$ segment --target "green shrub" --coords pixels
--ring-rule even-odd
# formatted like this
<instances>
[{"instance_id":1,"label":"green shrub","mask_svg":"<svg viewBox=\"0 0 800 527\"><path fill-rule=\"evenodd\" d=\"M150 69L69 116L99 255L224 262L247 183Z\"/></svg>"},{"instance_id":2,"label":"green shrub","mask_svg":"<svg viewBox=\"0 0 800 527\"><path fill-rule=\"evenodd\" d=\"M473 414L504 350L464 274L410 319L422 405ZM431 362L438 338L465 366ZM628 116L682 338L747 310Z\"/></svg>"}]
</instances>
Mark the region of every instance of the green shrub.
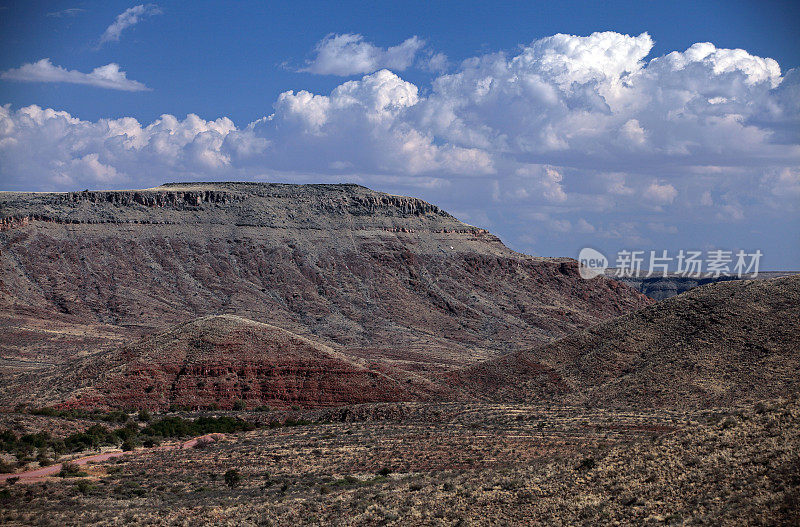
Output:
<instances>
[{"instance_id":1,"label":"green shrub","mask_svg":"<svg viewBox=\"0 0 800 527\"><path fill-rule=\"evenodd\" d=\"M103 418L103 414L98 410L89 411L82 409L58 409L47 407L40 408L34 408L29 410L29 414L51 417L58 417L70 420L79 419L90 419Z\"/></svg>"},{"instance_id":2,"label":"green shrub","mask_svg":"<svg viewBox=\"0 0 800 527\"><path fill-rule=\"evenodd\" d=\"M79 477L83 477L87 475L87 474L81 471L78 465L72 462L66 462L62 464L62 467L57 477L66 478Z\"/></svg>"},{"instance_id":3,"label":"green shrub","mask_svg":"<svg viewBox=\"0 0 800 527\"><path fill-rule=\"evenodd\" d=\"M227 485L232 488L238 486L240 483L242 478L240 473L235 469L229 469L224 475L224 480Z\"/></svg>"},{"instance_id":4,"label":"green shrub","mask_svg":"<svg viewBox=\"0 0 800 527\"><path fill-rule=\"evenodd\" d=\"M580 470L590 470L596 466L596 462L594 458L592 457L585 457L578 466L577 469Z\"/></svg>"},{"instance_id":5,"label":"green shrub","mask_svg":"<svg viewBox=\"0 0 800 527\"><path fill-rule=\"evenodd\" d=\"M110 411L101 417L101 420L108 422L117 423L125 423L129 420L129 416L126 411L118 410L113 410L115 411Z\"/></svg>"},{"instance_id":6,"label":"green shrub","mask_svg":"<svg viewBox=\"0 0 800 527\"><path fill-rule=\"evenodd\" d=\"M14 472L15 468L13 464L0 459L0 473L9 473Z\"/></svg>"},{"instance_id":7,"label":"green shrub","mask_svg":"<svg viewBox=\"0 0 800 527\"><path fill-rule=\"evenodd\" d=\"M30 434L26 434L20 437L19 442L29 446L36 448L40 448L45 447L49 444L50 437L49 433L45 432L40 432L38 433Z\"/></svg>"},{"instance_id":8,"label":"green shrub","mask_svg":"<svg viewBox=\"0 0 800 527\"><path fill-rule=\"evenodd\" d=\"M141 431L146 436L177 437L197 436L212 433L231 433L241 431L249 431L255 429L255 425L240 419L227 416L219 417L200 417L195 420L190 420L179 417L166 417L149 425Z\"/></svg>"},{"instance_id":9,"label":"green shrub","mask_svg":"<svg viewBox=\"0 0 800 527\"><path fill-rule=\"evenodd\" d=\"M283 426L291 427L294 426L302 426L311 424L311 422L307 420L301 419L288 418L284 421Z\"/></svg>"},{"instance_id":10,"label":"green shrub","mask_svg":"<svg viewBox=\"0 0 800 527\"><path fill-rule=\"evenodd\" d=\"M351 475L347 475L343 478L330 482L330 486L335 487L351 487L361 485L362 481L355 477Z\"/></svg>"},{"instance_id":11,"label":"green shrub","mask_svg":"<svg viewBox=\"0 0 800 527\"><path fill-rule=\"evenodd\" d=\"M116 432L112 432L101 425L93 425L83 432L74 433L66 437L63 441L65 450L71 452L76 452L89 449L95 449L101 446L111 446L116 445L120 442L120 438Z\"/></svg>"},{"instance_id":12,"label":"green shrub","mask_svg":"<svg viewBox=\"0 0 800 527\"><path fill-rule=\"evenodd\" d=\"M78 482L77 481L76 488L81 494L86 495L89 493L92 488L92 487L89 482L85 480L82 480Z\"/></svg>"},{"instance_id":13,"label":"green shrub","mask_svg":"<svg viewBox=\"0 0 800 527\"><path fill-rule=\"evenodd\" d=\"M34 457L33 456L34 449L30 445L20 444L15 454L16 458L20 464L24 464L28 462L33 461Z\"/></svg>"},{"instance_id":14,"label":"green shrub","mask_svg":"<svg viewBox=\"0 0 800 527\"><path fill-rule=\"evenodd\" d=\"M40 466L47 466L52 464L52 460L49 455L46 447L40 447L38 453L37 457L36 459Z\"/></svg>"}]
</instances>

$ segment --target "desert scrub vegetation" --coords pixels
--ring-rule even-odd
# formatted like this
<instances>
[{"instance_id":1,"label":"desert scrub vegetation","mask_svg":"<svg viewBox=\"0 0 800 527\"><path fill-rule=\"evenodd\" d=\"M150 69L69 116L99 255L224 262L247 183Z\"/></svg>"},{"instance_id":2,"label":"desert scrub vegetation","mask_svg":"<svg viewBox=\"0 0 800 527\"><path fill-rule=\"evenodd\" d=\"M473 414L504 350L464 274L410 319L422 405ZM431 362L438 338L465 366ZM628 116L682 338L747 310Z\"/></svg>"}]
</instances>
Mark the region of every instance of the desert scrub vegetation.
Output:
<instances>
[{"instance_id":1,"label":"desert scrub vegetation","mask_svg":"<svg viewBox=\"0 0 800 527\"><path fill-rule=\"evenodd\" d=\"M58 409L50 407L31 408L27 411L32 415L48 417L56 417L71 420L76 420L80 419L102 421L112 423L126 423L135 411L113 410L108 411L96 410L89 410L77 408L75 409Z\"/></svg>"},{"instance_id":2,"label":"desert scrub vegetation","mask_svg":"<svg viewBox=\"0 0 800 527\"><path fill-rule=\"evenodd\" d=\"M201 416L194 420L177 417L165 417L145 427L141 432L144 436L158 436L166 438L172 438L196 436L212 433L229 433L254 430L256 425L241 419L227 416L215 417L207 417Z\"/></svg>"},{"instance_id":3,"label":"desert scrub vegetation","mask_svg":"<svg viewBox=\"0 0 800 527\"><path fill-rule=\"evenodd\" d=\"M58 477L63 478L68 478L83 477L88 476L86 472L82 471L78 465L72 462L66 462L62 464L61 469L57 475Z\"/></svg>"},{"instance_id":4,"label":"desert scrub vegetation","mask_svg":"<svg viewBox=\"0 0 800 527\"><path fill-rule=\"evenodd\" d=\"M118 525L127 521L149 524L217 524L260 525L267 518L276 526L321 525L612 525L796 525L800 480L800 406L796 400L776 400L752 409L718 410L719 417L708 421L701 412L682 425L657 434L641 432L644 417L629 413L599 414L576 408L524 409L513 407L472 407L476 412L454 411L452 420L429 422L425 418L321 424L313 427L265 427L204 449L158 451L141 456L127 456L107 465L86 495L77 489L75 480L60 480L27 494L32 485L11 485L0 514L0 523L35 523L41 515L62 523ZM612 430L630 430L602 443L606 428L595 426L604 414ZM232 486L227 473L240 475ZM85 512L80 519L70 515L77 510ZM468 426L480 420L479 429Z\"/></svg>"},{"instance_id":5,"label":"desert scrub vegetation","mask_svg":"<svg viewBox=\"0 0 800 527\"><path fill-rule=\"evenodd\" d=\"M241 481L242 477L240 473L237 469L230 469L225 472L224 476L224 480L226 484L230 487L235 487L239 485Z\"/></svg>"},{"instance_id":6,"label":"desert scrub vegetation","mask_svg":"<svg viewBox=\"0 0 800 527\"><path fill-rule=\"evenodd\" d=\"M54 438L47 432L19 435L11 430L3 430L0 434L0 451L13 453L21 464L36 460L43 466L49 464L53 461L49 453L55 458L61 455L95 449L104 446L116 446L127 441L132 441L138 434L138 426L125 426L114 430L110 430L100 424L91 426L82 432L74 433L62 438Z\"/></svg>"},{"instance_id":7,"label":"desert scrub vegetation","mask_svg":"<svg viewBox=\"0 0 800 527\"><path fill-rule=\"evenodd\" d=\"M107 447L118 447L125 451L130 451L140 446L151 447L158 445L163 439L192 437L212 433L229 433L254 430L256 425L240 419L226 416L191 419L170 416L151 423L148 415L147 421L138 420L145 426L140 426L136 421L127 420L124 425L115 429L110 429L101 424L94 424L82 431L73 433L61 438L52 436L47 432L21 434L9 429L0 431L0 453L5 453L15 456L17 461L16 465L0 459L0 472L14 472L17 466L22 466L35 461L41 466L46 466L56 461L60 456Z\"/></svg>"}]
</instances>

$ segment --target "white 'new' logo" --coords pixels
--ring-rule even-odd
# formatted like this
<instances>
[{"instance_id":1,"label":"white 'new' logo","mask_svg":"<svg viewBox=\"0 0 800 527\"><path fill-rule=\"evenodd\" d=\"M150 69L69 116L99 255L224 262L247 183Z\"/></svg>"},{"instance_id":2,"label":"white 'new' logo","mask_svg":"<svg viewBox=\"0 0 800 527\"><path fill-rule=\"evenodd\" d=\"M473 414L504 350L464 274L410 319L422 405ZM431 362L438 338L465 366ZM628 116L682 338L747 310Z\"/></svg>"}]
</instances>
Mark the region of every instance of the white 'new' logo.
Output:
<instances>
[{"instance_id":1,"label":"white 'new' logo","mask_svg":"<svg viewBox=\"0 0 800 527\"><path fill-rule=\"evenodd\" d=\"M584 279L590 279L603 274L608 266L608 260L603 254L596 250L588 247L581 249L578 258L580 276Z\"/></svg>"}]
</instances>

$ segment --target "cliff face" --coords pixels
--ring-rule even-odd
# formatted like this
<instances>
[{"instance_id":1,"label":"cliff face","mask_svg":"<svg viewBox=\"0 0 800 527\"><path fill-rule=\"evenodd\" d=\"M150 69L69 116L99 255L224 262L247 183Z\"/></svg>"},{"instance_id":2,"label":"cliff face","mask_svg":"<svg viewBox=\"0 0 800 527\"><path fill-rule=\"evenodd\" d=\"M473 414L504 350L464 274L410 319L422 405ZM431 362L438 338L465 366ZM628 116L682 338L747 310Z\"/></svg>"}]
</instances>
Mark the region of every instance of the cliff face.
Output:
<instances>
[{"instance_id":1,"label":"cliff face","mask_svg":"<svg viewBox=\"0 0 800 527\"><path fill-rule=\"evenodd\" d=\"M91 324L98 332L120 338L130 329L132 337L207 315L234 314L291 331L346 354L354 360L378 361L386 366L425 374L447 370L514 350L525 349L648 304L650 300L626 286L604 278L580 280L574 260L537 258L510 251L491 233L462 223L437 207L415 198L387 195L354 185L285 185L232 183L169 185L148 190L43 194L0 193L0 214L4 229L0 234L0 311L5 314L25 310L36 313L56 330L78 335L75 324ZM78 353L89 354L109 347L92 348L94 341L75 337L50 356L32 355L35 345L17 346L15 337L0 343L3 357L61 362Z\"/></svg>"},{"instance_id":2,"label":"cliff face","mask_svg":"<svg viewBox=\"0 0 800 527\"><path fill-rule=\"evenodd\" d=\"M352 217L356 219L350 227L384 227L397 226L393 219L403 219L405 228L445 229L449 227L488 234L482 230L465 226L434 205L416 198L378 193L357 185L299 185L243 183L221 183L217 184L171 184L147 190L115 191L90 191L63 193L1 193L0 228L7 230L35 221L69 224L184 224L213 223L271 228L335 229L337 225L328 216Z\"/></svg>"}]
</instances>

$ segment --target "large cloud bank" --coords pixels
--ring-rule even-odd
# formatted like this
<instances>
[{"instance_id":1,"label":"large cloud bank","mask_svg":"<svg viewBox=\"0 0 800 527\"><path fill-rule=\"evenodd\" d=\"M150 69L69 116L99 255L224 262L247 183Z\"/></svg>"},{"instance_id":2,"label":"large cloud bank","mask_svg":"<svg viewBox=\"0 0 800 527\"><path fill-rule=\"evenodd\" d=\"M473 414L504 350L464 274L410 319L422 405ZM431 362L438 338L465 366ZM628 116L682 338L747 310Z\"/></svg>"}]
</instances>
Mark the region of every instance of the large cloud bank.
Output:
<instances>
[{"instance_id":1,"label":"large cloud bank","mask_svg":"<svg viewBox=\"0 0 800 527\"><path fill-rule=\"evenodd\" d=\"M629 239L641 238L643 227L613 220L617 210L652 214L651 231L673 232L668 218L678 216L739 222L756 213L796 214L800 195L800 79L797 71L782 72L777 62L737 49L719 49L710 43L697 43L686 50L648 59L654 41L646 33L635 37L607 32L583 37L561 34L537 40L512 55L497 53L467 59L452 73L436 77L426 91L382 67L397 59L397 70L418 51L415 44L393 59L360 40L339 43L332 37L318 48L318 60L329 46L341 46L359 60L351 62L324 61L327 73L368 72L363 78L342 83L327 95L292 90L280 94L267 116L239 128L225 116L210 122L192 114L182 120L167 114L147 125L128 118L87 122L61 111L36 107L0 109L0 174L6 188L69 189L88 187L141 187L171 180L236 179L357 180L374 186L437 189L449 198L463 193L463 217L469 220L491 222L471 211L500 203L553 229ZM585 219L606 212L602 220Z\"/></svg>"}]
</instances>

